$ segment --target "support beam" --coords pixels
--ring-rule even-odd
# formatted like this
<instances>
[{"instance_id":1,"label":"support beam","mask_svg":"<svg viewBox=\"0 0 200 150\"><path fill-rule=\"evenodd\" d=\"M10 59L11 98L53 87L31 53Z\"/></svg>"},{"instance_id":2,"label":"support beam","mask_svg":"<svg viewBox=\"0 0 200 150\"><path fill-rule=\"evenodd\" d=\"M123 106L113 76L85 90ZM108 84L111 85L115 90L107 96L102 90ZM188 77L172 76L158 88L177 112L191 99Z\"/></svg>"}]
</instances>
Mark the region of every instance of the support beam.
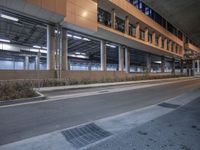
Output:
<instances>
[{"instance_id":1,"label":"support beam","mask_svg":"<svg viewBox=\"0 0 200 150\"><path fill-rule=\"evenodd\" d=\"M47 70L55 70L55 60L56 44L56 37L54 31L54 27L53 27L49 25L47 25Z\"/></svg>"},{"instance_id":2,"label":"support beam","mask_svg":"<svg viewBox=\"0 0 200 150\"><path fill-rule=\"evenodd\" d=\"M149 31L148 28L145 28L145 42L149 42L148 35L149 35Z\"/></svg>"},{"instance_id":3,"label":"support beam","mask_svg":"<svg viewBox=\"0 0 200 150\"><path fill-rule=\"evenodd\" d=\"M180 70L181 74L183 74L183 70L184 68L183 63L183 59L181 59L180 62Z\"/></svg>"},{"instance_id":4,"label":"support beam","mask_svg":"<svg viewBox=\"0 0 200 150\"><path fill-rule=\"evenodd\" d=\"M152 34L152 44L155 45L156 45L156 33L154 31Z\"/></svg>"},{"instance_id":5,"label":"support beam","mask_svg":"<svg viewBox=\"0 0 200 150\"><path fill-rule=\"evenodd\" d=\"M130 17L126 16L125 23L125 34L129 35L129 18Z\"/></svg>"},{"instance_id":6,"label":"support beam","mask_svg":"<svg viewBox=\"0 0 200 150\"><path fill-rule=\"evenodd\" d=\"M166 37L164 40L164 49L167 50L167 49L168 45L167 47L168 42Z\"/></svg>"},{"instance_id":7,"label":"support beam","mask_svg":"<svg viewBox=\"0 0 200 150\"><path fill-rule=\"evenodd\" d=\"M130 73L130 51L126 46L125 51L125 71L126 73Z\"/></svg>"},{"instance_id":8,"label":"support beam","mask_svg":"<svg viewBox=\"0 0 200 150\"><path fill-rule=\"evenodd\" d=\"M116 21L116 14L115 9L112 9L111 16L111 28L115 29Z\"/></svg>"},{"instance_id":9,"label":"support beam","mask_svg":"<svg viewBox=\"0 0 200 150\"><path fill-rule=\"evenodd\" d=\"M107 62L106 48L106 42L102 40L101 39L100 45L101 59L101 71L106 71L107 69L107 63L106 60Z\"/></svg>"},{"instance_id":10,"label":"support beam","mask_svg":"<svg viewBox=\"0 0 200 150\"><path fill-rule=\"evenodd\" d=\"M165 59L162 55L161 60L161 72L164 73L165 71Z\"/></svg>"},{"instance_id":11,"label":"support beam","mask_svg":"<svg viewBox=\"0 0 200 150\"><path fill-rule=\"evenodd\" d=\"M119 71L124 71L124 50L123 46L119 46L119 50L118 48L119 52Z\"/></svg>"},{"instance_id":12,"label":"support beam","mask_svg":"<svg viewBox=\"0 0 200 150\"><path fill-rule=\"evenodd\" d=\"M66 37L67 31L64 29L63 28L62 35L62 70L64 71L69 70L68 59L68 40L67 35Z\"/></svg>"},{"instance_id":13,"label":"support beam","mask_svg":"<svg viewBox=\"0 0 200 150\"><path fill-rule=\"evenodd\" d=\"M139 39L140 39L140 24L138 22L136 25L136 38Z\"/></svg>"},{"instance_id":14,"label":"support beam","mask_svg":"<svg viewBox=\"0 0 200 150\"><path fill-rule=\"evenodd\" d=\"M159 36L158 43L158 47L161 48L162 48L162 36Z\"/></svg>"},{"instance_id":15,"label":"support beam","mask_svg":"<svg viewBox=\"0 0 200 150\"><path fill-rule=\"evenodd\" d=\"M169 41L169 50L171 53L172 49L172 41Z\"/></svg>"},{"instance_id":16,"label":"support beam","mask_svg":"<svg viewBox=\"0 0 200 150\"><path fill-rule=\"evenodd\" d=\"M200 73L200 60L197 60L197 72Z\"/></svg>"},{"instance_id":17,"label":"support beam","mask_svg":"<svg viewBox=\"0 0 200 150\"><path fill-rule=\"evenodd\" d=\"M151 56L152 55L148 54L146 56L146 64L147 72L150 73L151 71Z\"/></svg>"},{"instance_id":18,"label":"support beam","mask_svg":"<svg viewBox=\"0 0 200 150\"><path fill-rule=\"evenodd\" d=\"M24 70L29 70L29 56L25 56L24 66Z\"/></svg>"},{"instance_id":19,"label":"support beam","mask_svg":"<svg viewBox=\"0 0 200 150\"><path fill-rule=\"evenodd\" d=\"M172 62L172 74L175 75L175 59L173 57Z\"/></svg>"}]
</instances>

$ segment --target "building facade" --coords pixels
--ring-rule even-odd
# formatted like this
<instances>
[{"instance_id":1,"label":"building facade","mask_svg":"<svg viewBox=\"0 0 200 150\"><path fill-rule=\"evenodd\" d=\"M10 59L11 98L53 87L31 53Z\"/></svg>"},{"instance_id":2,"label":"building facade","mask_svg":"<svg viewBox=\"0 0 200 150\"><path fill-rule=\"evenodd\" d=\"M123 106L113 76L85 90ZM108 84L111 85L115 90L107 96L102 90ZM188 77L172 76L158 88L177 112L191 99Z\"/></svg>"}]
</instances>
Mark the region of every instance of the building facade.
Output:
<instances>
[{"instance_id":1,"label":"building facade","mask_svg":"<svg viewBox=\"0 0 200 150\"><path fill-rule=\"evenodd\" d=\"M199 57L200 48L186 35L156 12L146 5L140 0L14 0L0 0L0 47L0 80L15 79L58 78L82 78L123 77L146 73L153 74L182 74L186 73L191 74L192 71L199 73L200 64Z\"/></svg>"}]
</instances>

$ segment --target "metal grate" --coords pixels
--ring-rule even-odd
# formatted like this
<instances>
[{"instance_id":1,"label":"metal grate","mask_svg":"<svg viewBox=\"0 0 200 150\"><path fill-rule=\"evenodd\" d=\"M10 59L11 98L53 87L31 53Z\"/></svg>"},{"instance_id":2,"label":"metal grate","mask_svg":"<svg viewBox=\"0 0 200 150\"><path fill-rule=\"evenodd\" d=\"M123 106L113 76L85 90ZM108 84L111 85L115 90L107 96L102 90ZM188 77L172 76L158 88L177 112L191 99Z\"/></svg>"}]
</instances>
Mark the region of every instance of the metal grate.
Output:
<instances>
[{"instance_id":1,"label":"metal grate","mask_svg":"<svg viewBox=\"0 0 200 150\"><path fill-rule=\"evenodd\" d=\"M167 103L160 103L158 106L169 108L175 109L181 106L179 105Z\"/></svg>"},{"instance_id":2,"label":"metal grate","mask_svg":"<svg viewBox=\"0 0 200 150\"><path fill-rule=\"evenodd\" d=\"M97 124L91 123L86 125L74 128L63 131L62 133L65 137L67 141L68 141L76 148L80 148L93 143L107 137L111 135L111 133L107 131L104 130L96 125Z\"/></svg>"}]
</instances>

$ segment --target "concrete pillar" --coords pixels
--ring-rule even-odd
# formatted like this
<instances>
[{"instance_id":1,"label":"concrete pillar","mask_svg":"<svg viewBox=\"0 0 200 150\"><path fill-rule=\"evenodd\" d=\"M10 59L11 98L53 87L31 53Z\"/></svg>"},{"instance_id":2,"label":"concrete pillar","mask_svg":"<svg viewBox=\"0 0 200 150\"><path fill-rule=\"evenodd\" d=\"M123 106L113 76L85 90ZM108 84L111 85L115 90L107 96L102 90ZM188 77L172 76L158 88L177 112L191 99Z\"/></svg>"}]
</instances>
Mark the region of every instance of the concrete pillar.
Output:
<instances>
[{"instance_id":1,"label":"concrete pillar","mask_svg":"<svg viewBox=\"0 0 200 150\"><path fill-rule=\"evenodd\" d=\"M107 63L106 60L107 62L106 48L106 42L102 40L101 39L100 45L101 59L101 71L106 71L107 67Z\"/></svg>"},{"instance_id":2,"label":"concrete pillar","mask_svg":"<svg viewBox=\"0 0 200 150\"><path fill-rule=\"evenodd\" d=\"M130 51L126 46L125 51L125 69L126 73L129 73L130 71Z\"/></svg>"},{"instance_id":3,"label":"concrete pillar","mask_svg":"<svg viewBox=\"0 0 200 150\"><path fill-rule=\"evenodd\" d=\"M164 73L165 71L165 59L162 55L161 60L161 72Z\"/></svg>"},{"instance_id":4,"label":"concrete pillar","mask_svg":"<svg viewBox=\"0 0 200 150\"><path fill-rule=\"evenodd\" d=\"M91 71L92 69L92 65L91 61L88 65L88 71Z\"/></svg>"},{"instance_id":5,"label":"concrete pillar","mask_svg":"<svg viewBox=\"0 0 200 150\"><path fill-rule=\"evenodd\" d=\"M173 52L176 52L176 43L174 43L173 46Z\"/></svg>"},{"instance_id":6,"label":"concrete pillar","mask_svg":"<svg viewBox=\"0 0 200 150\"><path fill-rule=\"evenodd\" d=\"M111 28L115 29L116 21L116 14L115 9L112 9L111 14Z\"/></svg>"},{"instance_id":7,"label":"concrete pillar","mask_svg":"<svg viewBox=\"0 0 200 150\"><path fill-rule=\"evenodd\" d=\"M151 56L152 55L148 54L146 56L146 64L147 72L150 73L151 71Z\"/></svg>"},{"instance_id":8,"label":"concrete pillar","mask_svg":"<svg viewBox=\"0 0 200 150\"><path fill-rule=\"evenodd\" d=\"M47 70L55 70L55 60L56 44L56 37L54 31L54 27L53 27L49 25L47 25Z\"/></svg>"},{"instance_id":9,"label":"concrete pillar","mask_svg":"<svg viewBox=\"0 0 200 150\"><path fill-rule=\"evenodd\" d=\"M136 25L136 38L139 39L140 39L140 24L138 22Z\"/></svg>"},{"instance_id":10,"label":"concrete pillar","mask_svg":"<svg viewBox=\"0 0 200 150\"><path fill-rule=\"evenodd\" d=\"M149 42L148 36L149 34L148 28L146 28L145 31L145 42Z\"/></svg>"},{"instance_id":11,"label":"concrete pillar","mask_svg":"<svg viewBox=\"0 0 200 150\"><path fill-rule=\"evenodd\" d=\"M162 48L162 36L159 36L158 43L158 47Z\"/></svg>"},{"instance_id":12,"label":"concrete pillar","mask_svg":"<svg viewBox=\"0 0 200 150\"><path fill-rule=\"evenodd\" d=\"M200 73L200 60L197 60L197 72Z\"/></svg>"},{"instance_id":13,"label":"concrete pillar","mask_svg":"<svg viewBox=\"0 0 200 150\"><path fill-rule=\"evenodd\" d=\"M24 66L24 70L29 70L29 56L25 56Z\"/></svg>"},{"instance_id":14,"label":"concrete pillar","mask_svg":"<svg viewBox=\"0 0 200 150\"><path fill-rule=\"evenodd\" d=\"M67 31L64 29L63 28L62 35L62 70L64 71L69 70L68 59L68 40L67 35L66 37Z\"/></svg>"},{"instance_id":15,"label":"concrete pillar","mask_svg":"<svg viewBox=\"0 0 200 150\"><path fill-rule=\"evenodd\" d=\"M124 71L124 48L121 46L119 46L119 71Z\"/></svg>"},{"instance_id":16,"label":"concrete pillar","mask_svg":"<svg viewBox=\"0 0 200 150\"><path fill-rule=\"evenodd\" d=\"M125 34L129 35L129 18L130 17L126 16L125 23Z\"/></svg>"},{"instance_id":17,"label":"concrete pillar","mask_svg":"<svg viewBox=\"0 0 200 150\"><path fill-rule=\"evenodd\" d=\"M152 34L152 44L155 45L156 45L156 33L154 31Z\"/></svg>"},{"instance_id":18,"label":"concrete pillar","mask_svg":"<svg viewBox=\"0 0 200 150\"><path fill-rule=\"evenodd\" d=\"M192 62L192 66L193 72L196 72L195 61L194 59Z\"/></svg>"},{"instance_id":19,"label":"concrete pillar","mask_svg":"<svg viewBox=\"0 0 200 150\"><path fill-rule=\"evenodd\" d=\"M181 59L180 62L180 71L182 75L183 73L183 68L184 70L183 65L183 59Z\"/></svg>"},{"instance_id":20,"label":"concrete pillar","mask_svg":"<svg viewBox=\"0 0 200 150\"><path fill-rule=\"evenodd\" d=\"M167 50L167 46L168 42L166 37L164 40L164 49Z\"/></svg>"},{"instance_id":21,"label":"concrete pillar","mask_svg":"<svg viewBox=\"0 0 200 150\"><path fill-rule=\"evenodd\" d=\"M39 70L40 70L40 52L38 52L38 54L35 59L36 67L35 65L36 68L34 69Z\"/></svg>"},{"instance_id":22,"label":"concrete pillar","mask_svg":"<svg viewBox=\"0 0 200 150\"><path fill-rule=\"evenodd\" d=\"M169 50L171 53L172 49L172 41L169 41Z\"/></svg>"},{"instance_id":23,"label":"concrete pillar","mask_svg":"<svg viewBox=\"0 0 200 150\"><path fill-rule=\"evenodd\" d=\"M175 59L173 57L172 62L172 74L175 75Z\"/></svg>"}]
</instances>

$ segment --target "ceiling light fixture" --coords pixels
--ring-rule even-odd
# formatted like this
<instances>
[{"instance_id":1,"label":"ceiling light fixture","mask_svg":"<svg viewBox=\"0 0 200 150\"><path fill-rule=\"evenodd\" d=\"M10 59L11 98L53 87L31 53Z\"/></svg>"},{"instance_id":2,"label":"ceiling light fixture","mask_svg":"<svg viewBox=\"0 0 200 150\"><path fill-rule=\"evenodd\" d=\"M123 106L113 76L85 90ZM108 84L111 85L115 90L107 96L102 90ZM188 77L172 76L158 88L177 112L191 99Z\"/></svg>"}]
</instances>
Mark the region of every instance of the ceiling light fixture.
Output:
<instances>
[{"instance_id":1,"label":"ceiling light fixture","mask_svg":"<svg viewBox=\"0 0 200 150\"><path fill-rule=\"evenodd\" d=\"M6 19L18 22L19 20L19 19L14 17L3 14L0 15L0 16L5 19Z\"/></svg>"},{"instance_id":2,"label":"ceiling light fixture","mask_svg":"<svg viewBox=\"0 0 200 150\"><path fill-rule=\"evenodd\" d=\"M37 45L34 45L33 48L41 49L41 47Z\"/></svg>"},{"instance_id":3,"label":"ceiling light fixture","mask_svg":"<svg viewBox=\"0 0 200 150\"><path fill-rule=\"evenodd\" d=\"M73 36L74 39L83 39L81 37L77 36Z\"/></svg>"},{"instance_id":4,"label":"ceiling light fixture","mask_svg":"<svg viewBox=\"0 0 200 150\"><path fill-rule=\"evenodd\" d=\"M115 45L107 44L105 45L112 48L116 48L116 46Z\"/></svg>"},{"instance_id":5,"label":"ceiling light fixture","mask_svg":"<svg viewBox=\"0 0 200 150\"><path fill-rule=\"evenodd\" d=\"M10 40L2 39L0 39L0 42L3 42L10 43Z\"/></svg>"}]
</instances>

